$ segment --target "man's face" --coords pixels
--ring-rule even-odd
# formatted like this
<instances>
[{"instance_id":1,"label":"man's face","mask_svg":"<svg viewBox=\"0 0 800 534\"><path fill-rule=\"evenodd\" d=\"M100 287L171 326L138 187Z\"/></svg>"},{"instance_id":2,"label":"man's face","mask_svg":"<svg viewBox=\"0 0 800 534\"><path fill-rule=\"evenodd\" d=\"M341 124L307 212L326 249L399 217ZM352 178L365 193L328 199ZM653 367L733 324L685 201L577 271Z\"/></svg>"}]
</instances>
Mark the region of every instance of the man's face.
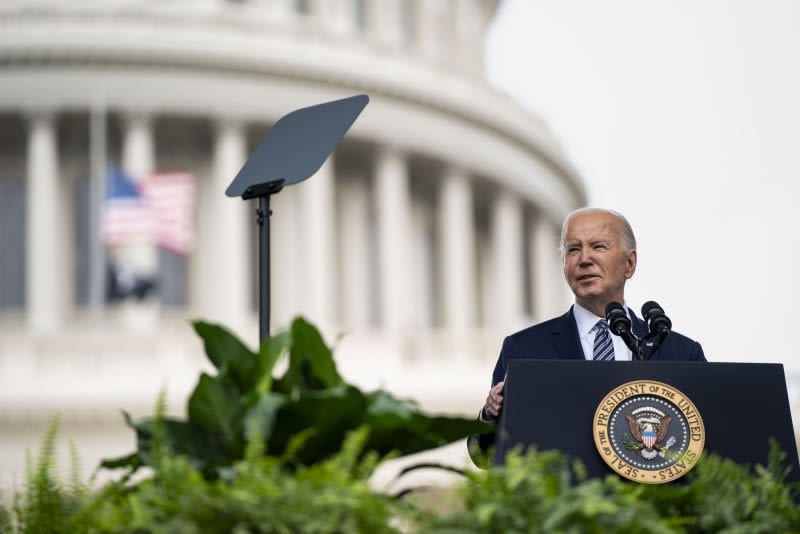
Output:
<instances>
[{"instance_id":1,"label":"man's face","mask_svg":"<svg viewBox=\"0 0 800 534\"><path fill-rule=\"evenodd\" d=\"M606 213L588 213L575 216L571 219L567 228L565 244L564 271L567 282L580 305L600 316L604 315L605 306L612 301L623 302L625 280L633 275L636 265L636 251L626 252L621 241L620 223L617 217Z\"/></svg>"}]
</instances>

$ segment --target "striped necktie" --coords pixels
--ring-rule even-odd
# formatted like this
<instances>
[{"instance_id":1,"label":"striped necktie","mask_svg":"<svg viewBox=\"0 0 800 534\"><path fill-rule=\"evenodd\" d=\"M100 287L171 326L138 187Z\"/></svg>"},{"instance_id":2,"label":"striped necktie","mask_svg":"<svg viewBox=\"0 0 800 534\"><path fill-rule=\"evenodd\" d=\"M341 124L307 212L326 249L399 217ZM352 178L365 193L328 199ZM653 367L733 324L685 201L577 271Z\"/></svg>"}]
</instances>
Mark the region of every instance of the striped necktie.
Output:
<instances>
[{"instance_id":1,"label":"striped necktie","mask_svg":"<svg viewBox=\"0 0 800 534\"><path fill-rule=\"evenodd\" d=\"M606 321L601 319L595 325L596 334L594 342L593 355L593 359L596 361L610 361L615 360L613 344Z\"/></svg>"}]
</instances>

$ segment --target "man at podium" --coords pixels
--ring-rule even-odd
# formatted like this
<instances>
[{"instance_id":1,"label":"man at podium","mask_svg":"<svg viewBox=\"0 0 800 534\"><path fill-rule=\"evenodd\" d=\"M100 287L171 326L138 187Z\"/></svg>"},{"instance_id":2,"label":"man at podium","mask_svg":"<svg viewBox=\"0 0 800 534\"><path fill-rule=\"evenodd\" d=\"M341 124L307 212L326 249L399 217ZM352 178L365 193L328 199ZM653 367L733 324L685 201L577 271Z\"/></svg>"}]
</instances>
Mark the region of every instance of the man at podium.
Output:
<instances>
[{"instance_id":1,"label":"man at podium","mask_svg":"<svg viewBox=\"0 0 800 534\"><path fill-rule=\"evenodd\" d=\"M530 327L505 338L492 378L492 386L480 414L480 420L495 422L502 411L504 381L508 360L515 359L632 360L634 356L621 337L611 334L605 315L606 306L613 302L622 303L631 321L631 330L641 338L649 331L646 322L640 319L625 305L624 296L625 281L633 276L637 265L636 240L632 229L625 217L615 211L593 208L582 208L571 213L564 222L561 234L561 254L565 279L575 297L575 302L565 314ZM700 344L675 332L671 332L660 347L648 359L662 361L706 361ZM486 450L491 443L491 436L471 436L470 449Z\"/></svg>"}]
</instances>

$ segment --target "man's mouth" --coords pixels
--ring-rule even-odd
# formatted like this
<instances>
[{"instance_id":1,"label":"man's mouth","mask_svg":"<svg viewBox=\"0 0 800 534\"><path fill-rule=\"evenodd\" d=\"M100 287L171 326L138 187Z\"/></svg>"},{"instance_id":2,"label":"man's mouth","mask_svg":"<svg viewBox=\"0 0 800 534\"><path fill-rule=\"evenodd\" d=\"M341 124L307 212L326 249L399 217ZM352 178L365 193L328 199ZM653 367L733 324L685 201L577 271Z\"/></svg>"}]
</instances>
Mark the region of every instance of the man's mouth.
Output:
<instances>
[{"instance_id":1,"label":"man's mouth","mask_svg":"<svg viewBox=\"0 0 800 534\"><path fill-rule=\"evenodd\" d=\"M598 275L590 274L585 274L577 277L578 282L579 281L583 281L598 277L596 276Z\"/></svg>"}]
</instances>

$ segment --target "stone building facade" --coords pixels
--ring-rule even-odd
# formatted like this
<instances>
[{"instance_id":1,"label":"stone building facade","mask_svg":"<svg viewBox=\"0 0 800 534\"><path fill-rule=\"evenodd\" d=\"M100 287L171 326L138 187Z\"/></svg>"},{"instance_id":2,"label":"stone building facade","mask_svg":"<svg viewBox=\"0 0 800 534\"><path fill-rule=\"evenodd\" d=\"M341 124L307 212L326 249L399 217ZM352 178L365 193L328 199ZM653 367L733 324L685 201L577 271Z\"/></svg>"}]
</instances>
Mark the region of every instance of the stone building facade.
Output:
<instances>
[{"instance_id":1,"label":"stone building facade","mask_svg":"<svg viewBox=\"0 0 800 534\"><path fill-rule=\"evenodd\" d=\"M134 444L119 415L119 409L148 414L159 390L166 387L172 411L179 412L205 361L188 319L197 318L223 323L254 345L257 339L255 205L225 196L223 192L247 157L278 118L292 109L366 92L372 100L339 147L316 175L272 199L272 328L279 329L300 313L321 326L336 348L343 375L367 388L383 386L434 411L471 413L481 404L504 333L562 311L571 300L560 271L557 237L562 216L587 202L583 185L544 123L486 84L482 43L498 2L487 0L114 0L16 0L0 4L0 430L0 488L20 479L25 447L34 447L54 412L62 413L64 434L76 440L88 470L100 456L128 452ZM97 229L90 184L108 161L137 176L156 170L189 171L197 180L193 251L186 257L152 249L131 253L158 273L159 293L143 301L109 305L97 301L97 271L91 268Z\"/></svg>"}]
</instances>

